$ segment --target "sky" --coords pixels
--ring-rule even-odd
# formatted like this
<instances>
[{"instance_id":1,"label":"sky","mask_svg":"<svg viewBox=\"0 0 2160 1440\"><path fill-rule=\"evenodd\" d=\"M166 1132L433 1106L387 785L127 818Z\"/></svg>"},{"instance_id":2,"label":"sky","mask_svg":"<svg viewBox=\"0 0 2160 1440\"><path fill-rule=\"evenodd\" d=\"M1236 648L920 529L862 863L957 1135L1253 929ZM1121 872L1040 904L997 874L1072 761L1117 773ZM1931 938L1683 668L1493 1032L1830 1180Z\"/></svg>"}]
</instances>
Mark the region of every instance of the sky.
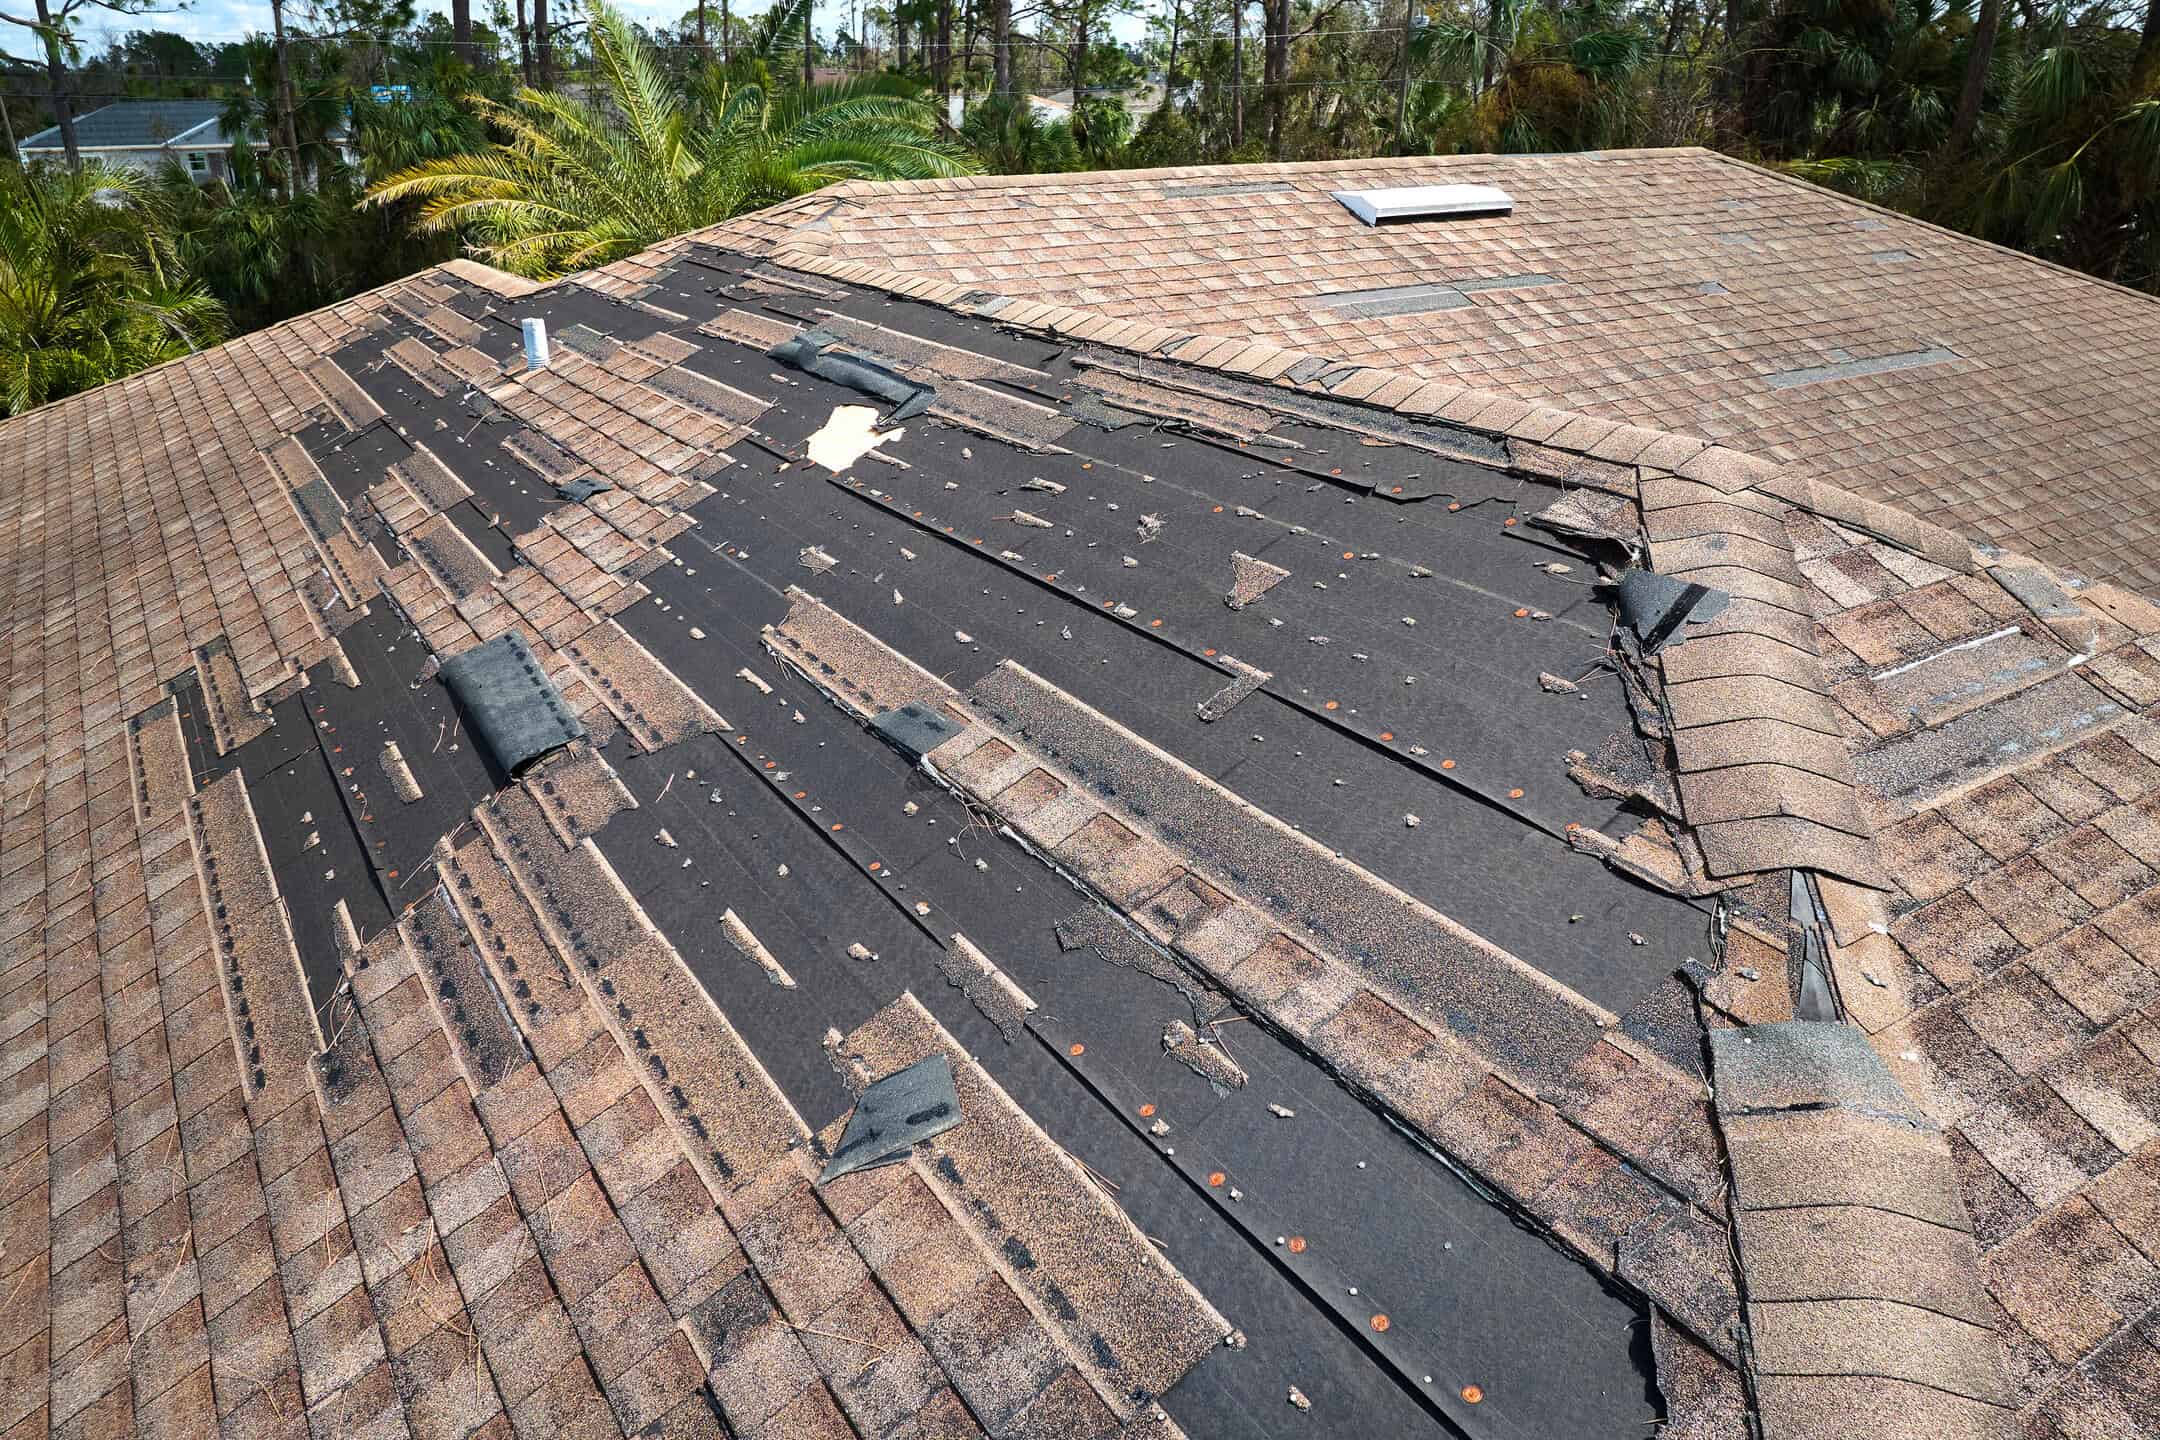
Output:
<instances>
[{"instance_id":1,"label":"sky","mask_svg":"<svg viewBox=\"0 0 2160 1440\"><path fill-rule=\"evenodd\" d=\"M158 29L182 34L200 43L239 40L251 31L269 32L271 19L269 0L190 0L187 8L139 17L121 17L89 7L79 15L79 26L88 50L102 51L108 35L116 36L138 29ZM636 21L672 23L693 6L696 0L680 0L667 4L642 3L638 0L617 0L618 6ZM815 27L828 34L836 20L844 21L851 9L845 0L818 0ZM23 57L35 53L24 32L14 26L0 26L0 51ZM1121 40L1137 40L1144 31L1144 21L1138 16L1119 16L1112 23L1112 32ZM756 13L767 7L764 0L740 0L745 13ZM447 4L421 0L419 10L447 12ZM489 0L474 0L475 18L485 17ZM718 0L708 0L709 8L716 11Z\"/></svg>"}]
</instances>

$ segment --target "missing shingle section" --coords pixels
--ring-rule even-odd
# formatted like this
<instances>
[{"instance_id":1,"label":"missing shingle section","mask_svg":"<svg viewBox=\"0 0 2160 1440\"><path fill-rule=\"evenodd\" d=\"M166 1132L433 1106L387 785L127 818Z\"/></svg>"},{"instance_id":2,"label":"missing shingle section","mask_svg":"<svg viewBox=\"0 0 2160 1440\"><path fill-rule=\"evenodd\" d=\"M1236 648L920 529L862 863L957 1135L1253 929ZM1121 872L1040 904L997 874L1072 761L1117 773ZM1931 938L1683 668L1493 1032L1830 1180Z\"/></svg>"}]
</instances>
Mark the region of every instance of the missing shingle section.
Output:
<instances>
[{"instance_id":1,"label":"missing shingle section","mask_svg":"<svg viewBox=\"0 0 2160 1440\"><path fill-rule=\"evenodd\" d=\"M1280 193L1295 193L1296 187L1286 182L1256 181L1243 182L1167 183L1162 187L1165 196L1200 197Z\"/></svg>"},{"instance_id":2,"label":"missing shingle section","mask_svg":"<svg viewBox=\"0 0 2160 1440\"><path fill-rule=\"evenodd\" d=\"M610 337L583 323L574 323L555 332L555 342L597 362L609 359L622 347Z\"/></svg>"},{"instance_id":3,"label":"missing shingle section","mask_svg":"<svg viewBox=\"0 0 2160 1440\"><path fill-rule=\"evenodd\" d=\"M1357 318L1373 318L1435 312L1460 308L1473 304L1471 297L1476 292L1524 288L1565 283L1560 277L1544 273L1526 273L1325 294L1315 298L1316 305Z\"/></svg>"},{"instance_id":4,"label":"missing shingle section","mask_svg":"<svg viewBox=\"0 0 2160 1440\"><path fill-rule=\"evenodd\" d=\"M1830 364L1773 372L1762 377L1773 388L1782 389L1941 364L1962 358L1959 353L1946 347L1935 346L1913 351L1901 352L1869 358L1843 360Z\"/></svg>"}]
</instances>

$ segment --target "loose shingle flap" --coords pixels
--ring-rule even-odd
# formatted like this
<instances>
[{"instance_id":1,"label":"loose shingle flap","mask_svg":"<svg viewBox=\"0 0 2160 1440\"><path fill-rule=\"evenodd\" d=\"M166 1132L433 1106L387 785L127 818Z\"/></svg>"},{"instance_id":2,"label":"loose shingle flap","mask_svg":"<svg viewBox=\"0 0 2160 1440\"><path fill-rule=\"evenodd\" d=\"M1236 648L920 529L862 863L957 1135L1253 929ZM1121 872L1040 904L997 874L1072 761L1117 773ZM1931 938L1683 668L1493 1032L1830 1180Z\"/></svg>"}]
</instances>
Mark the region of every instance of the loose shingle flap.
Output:
<instances>
[{"instance_id":1,"label":"loose shingle flap","mask_svg":"<svg viewBox=\"0 0 2160 1440\"><path fill-rule=\"evenodd\" d=\"M475 732L503 773L514 775L532 761L586 734L583 727L538 665L524 637L513 629L443 662L442 675L471 718Z\"/></svg>"},{"instance_id":2,"label":"loose shingle flap","mask_svg":"<svg viewBox=\"0 0 2160 1440\"><path fill-rule=\"evenodd\" d=\"M963 1118L949 1058L937 1053L870 1084L860 1095L840 1142L819 1178L820 1185L852 1173L904 1160L912 1145L952 1129Z\"/></svg>"},{"instance_id":3,"label":"loose shingle flap","mask_svg":"<svg viewBox=\"0 0 2160 1440\"><path fill-rule=\"evenodd\" d=\"M911 758L918 760L961 731L963 727L931 706L920 701L912 701L897 708L879 713L868 722L872 729Z\"/></svg>"},{"instance_id":4,"label":"loose shingle flap","mask_svg":"<svg viewBox=\"0 0 2160 1440\"><path fill-rule=\"evenodd\" d=\"M613 483L598 475L588 474L571 480L558 487L563 498L574 503L582 503L596 494L614 490Z\"/></svg>"},{"instance_id":5,"label":"loose shingle flap","mask_svg":"<svg viewBox=\"0 0 2160 1440\"><path fill-rule=\"evenodd\" d=\"M1623 572L1616 589L1622 618L1641 642L1645 653L1655 653L1688 623L1708 621L1724 611L1730 597L1722 590L1636 568Z\"/></svg>"},{"instance_id":6,"label":"loose shingle flap","mask_svg":"<svg viewBox=\"0 0 2160 1440\"><path fill-rule=\"evenodd\" d=\"M1710 1031L1717 1106L1721 1116L1799 1109L1837 1108L1876 1116L1918 1119L1907 1097L1861 1029L1843 1024L1797 1020Z\"/></svg>"},{"instance_id":7,"label":"loose shingle flap","mask_svg":"<svg viewBox=\"0 0 2160 1440\"><path fill-rule=\"evenodd\" d=\"M935 398L935 390L907 379L884 366L836 346L841 337L826 329L810 329L783 342L765 353L774 361L884 401L893 407L882 419L888 425L906 420L927 411Z\"/></svg>"}]
</instances>

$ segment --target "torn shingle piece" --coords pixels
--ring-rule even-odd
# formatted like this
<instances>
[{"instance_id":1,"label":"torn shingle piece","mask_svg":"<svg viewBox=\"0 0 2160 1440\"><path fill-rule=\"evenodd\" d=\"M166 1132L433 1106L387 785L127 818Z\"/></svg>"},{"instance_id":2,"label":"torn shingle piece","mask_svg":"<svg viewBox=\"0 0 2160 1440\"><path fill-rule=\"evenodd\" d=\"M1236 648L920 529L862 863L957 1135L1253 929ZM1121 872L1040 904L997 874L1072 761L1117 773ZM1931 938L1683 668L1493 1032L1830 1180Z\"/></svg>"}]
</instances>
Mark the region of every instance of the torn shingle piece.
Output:
<instances>
[{"instance_id":1,"label":"torn shingle piece","mask_svg":"<svg viewBox=\"0 0 2160 1440\"><path fill-rule=\"evenodd\" d=\"M614 815L639 804L607 761L585 740L577 740L532 766L527 787L566 849L586 836L597 834Z\"/></svg>"},{"instance_id":2,"label":"torn shingle piece","mask_svg":"<svg viewBox=\"0 0 2160 1440\"><path fill-rule=\"evenodd\" d=\"M731 728L726 720L652 654L628 635L617 621L610 620L587 631L561 648L572 666L594 689L643 750L652 751L699 732L718 734Z\"/></svg>"},{"instance_id":3,"label":"torn shingle piece","mask_svg":"<svg viewBox=\"0 0 2160 1440\"><path fill-rule=\"evenodd\" d=\"M144 823L155 823L176 815L195 787L178 718L178 703L169 697L130 719L128 728L137 814Z\"/></svg>"},{"instance_id":4,"label":"torn shingle piece","mask_svg":"<svg viewBox=\"0 0 2160 1440\"><path fill-rule=\"evenodd\" d=\"M1291 573L1287 569L1236 551L1232 556L1231 584L1225 602L1232 610L1242 610L1260 598Z\"/></svg>"},{"instance_id":5,"label":"torn shingle piece","mask_svg":"<svg viewBox=\"0 0 2160 1440\"><path fill-rule=\"evenodd\" d=\"M556 952L539 931L528 904L516 893L514 881L498 860L486 835L477 835L454 849L446 843L438 845L437 858L450 896L536 1059L549 1068L584 1048L600 1030L600 1020L588 1011L581 991Z\"/></svg>"},{"instance_id":6,"label":"torn shingle piece","mask_svg":"<svg viewBox=\"0 0 2160 1440\"><path fill-rule=\"evenodd\" d=\"M991 1021L1010 1044L1038 1005L967 936L955 932L949 944L938 956L938 963L949 983L960 989L983 1015Z\"/></svg>"},{"instance_id":7,"label":"torn shingle piece","mask_svg":"<svg viewBox=\"0 0 2160 1440\"><path fill-rule=\"evenodd\" d=\"M1221 661L1233 669L1235 677L1230 683L1197 705L1197 713L1203 722L1213 722L1220 719L1272 678L1271 673L1248 665L1232 656L1221 656Z\"/></svg>"},{"instance_id":8,"label":"torn shingle piece","mask_svg":"<svg viewBox=\"0 0 2160 1440\"><path fill-rule=\"evenodd\" d=\"M957 696L957 691L806 592L790 586L788 616L765 631L766 648L866 718L919 701L937 707Z\"/></svg>"},{"instance_id":9,"label":"torn shingle piece","mask_svg":"<svg viewBox=\"0 0 2160 1440\"><path fill-rule=\"evenodd\" d=\"M212 941L226 995L231 1038L251 1116L267 1120L308 1090L308 1057L323 1045L295 946L241 772L235 768L205 788L188 803L205 899L211 914Z\"/></svg>"},{"instance_id":10,"label":"torn shingle piece","mask_svg":"<svg viewBox=\"0 0 2160 1440\"><path fill-rule=\"evenodd\" d=\"M394 792L401 801L410 804L422 798L422 790L396 741L385 742L378 756L380 766L391 783Z\"/></svg>"},{"instance_id":11,"label":"torn shingle piece","mask_svg":"<svg viewBox=\"0 0 2160 1440\"><path fill-rule=\"evenodd\" d=\"M1189 1023L1181 1019L1172 1021L1165 1029L1163 1035L1163 1052L1213 1084L1229 1089L1243 1088L1247 1080L1247 1074L1223 1046L1201 1037Z\"/></svg>"},{"instance_id":12,"label":"torn shingle piece","mask_svg":"<svg viewBox=\"0 0 2160 1440\"><path fill-rule=\"evenodd\" d=\"M254 739L272 725L272 718L256 709L248 694L229 639L221 634L194 650L195 674L208 707L212 730L222 755Z\"/></svg>"},{"instance_id":13,"label":"torn shingle piece","mask_svg":"<svg viewBox=\"0 0 2160 1440\"><path fill-rule=\"evenodd\" d=\"M1024 386L1041 386L1051 381L1043 371L828 310L819 311L821 328L897 367L914 367L932 376L953 381L996 380Z\"/></svg>"},{"instance_id":14,"label":"torn shingle piece","mask_svg":"<svg viewBox=\"0 0 2160 1440\"><path fill-rule=\"evenodd\" d=\"M734 424L753 424L771 405L773 401L743 392L678 365L672 365L644 379L645 386Z\"/></svg>"}]
</instances>

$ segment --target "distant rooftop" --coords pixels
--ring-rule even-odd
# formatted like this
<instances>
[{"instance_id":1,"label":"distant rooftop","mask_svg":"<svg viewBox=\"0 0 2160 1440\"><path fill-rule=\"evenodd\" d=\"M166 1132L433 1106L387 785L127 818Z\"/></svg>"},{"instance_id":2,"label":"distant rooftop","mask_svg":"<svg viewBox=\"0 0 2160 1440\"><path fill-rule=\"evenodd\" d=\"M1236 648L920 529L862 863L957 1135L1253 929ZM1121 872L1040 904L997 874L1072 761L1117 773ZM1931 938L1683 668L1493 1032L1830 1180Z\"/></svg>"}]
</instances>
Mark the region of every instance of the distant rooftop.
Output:
<instances>
[{"instance_id":1,"label":"distant rooftop","mask_svg":"<svg viewBox=\"0 0 2160 1440\"><path fill-rule=\"evenodd\" d=\"M155 148L200 129L205 132L198 138L205 147L227 144L222 128L216 124L225 102L216 100L133 100L116 102L76 118L75 126L80 149ZM58 126L52 126L21 141L20 151L60 150L64 144Z\"/></svg>"}]
</instances>

